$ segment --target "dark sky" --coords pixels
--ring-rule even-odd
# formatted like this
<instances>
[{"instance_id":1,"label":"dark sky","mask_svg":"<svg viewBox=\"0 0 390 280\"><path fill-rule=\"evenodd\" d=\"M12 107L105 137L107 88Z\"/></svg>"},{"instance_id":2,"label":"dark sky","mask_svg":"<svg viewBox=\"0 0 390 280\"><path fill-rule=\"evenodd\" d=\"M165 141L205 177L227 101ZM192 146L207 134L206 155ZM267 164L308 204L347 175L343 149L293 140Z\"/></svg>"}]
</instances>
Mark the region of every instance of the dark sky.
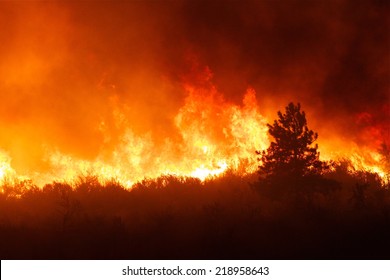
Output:
<instances>
[{"instance_id":1,"label":"dark sky","mask_svg":"<svg viewBox=\"0 0 390 280\"><path fill-rule=\"evenodd\" d=\"M256 90L260 111L271 119L291 101L300 102L308 114L309 122L324 138L334 133L363 145L389 140L389 90L390 72L389 1L123 1L15 2L0 2L0 76L0 88L2 100L0 104L0 147L11 154L17 166L27 166L41 157L45 146L53 144L65 152L92 157L99 151L104 138L97 128L103 118L108 124L113 111L119 107L126 112L127 125L140 134L150 131L162 137L173 133L172 119L183 104L185 95L182 86L184 82L202 83L202 71L208 67L213 74L212 82L229 102L240 103L247 88L252 87ZM31 155L27 161L23 154L27 151ZM119 129L113 124L111 130Z\"/></svg>"}]
</instances>

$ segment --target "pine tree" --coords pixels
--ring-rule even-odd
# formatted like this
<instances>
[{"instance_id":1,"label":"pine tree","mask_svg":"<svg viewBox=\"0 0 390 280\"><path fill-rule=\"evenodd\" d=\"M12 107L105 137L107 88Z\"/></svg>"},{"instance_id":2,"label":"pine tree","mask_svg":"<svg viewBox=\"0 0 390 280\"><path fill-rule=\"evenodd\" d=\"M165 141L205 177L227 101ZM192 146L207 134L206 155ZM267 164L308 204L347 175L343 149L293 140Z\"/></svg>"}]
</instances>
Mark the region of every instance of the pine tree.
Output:
<instances>
[{"instance_id":1,"label":"pine tree","mask_svg":"<svg viewBox=\"0 0 390 280\"><path fill-rule=\"evenodd\" d=\"M305 112L301 110L300 104L295 105L291 102L286 108L286 113L277 112L279 119L275 120L272 126L268 123L269 133L274 139L267 150L262 152L256 151L260 156L258 159L260 163L259 172L262 179L271 179L276 177L283 178L301 178L310 175L319 175L326 167L325 163L319 160L318 144L312 145L318 139L318 134L308 129Z\"/></svg>"}]
</instances>

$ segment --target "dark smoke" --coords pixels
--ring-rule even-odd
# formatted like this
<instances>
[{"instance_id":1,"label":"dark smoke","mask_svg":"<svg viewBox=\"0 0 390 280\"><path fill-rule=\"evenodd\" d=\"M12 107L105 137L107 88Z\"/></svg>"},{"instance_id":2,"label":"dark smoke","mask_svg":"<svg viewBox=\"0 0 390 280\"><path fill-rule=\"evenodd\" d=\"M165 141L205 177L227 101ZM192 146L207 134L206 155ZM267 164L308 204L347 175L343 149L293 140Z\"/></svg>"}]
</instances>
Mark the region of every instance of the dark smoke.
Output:
<instances>
[{"instance_id":1,"label":"dark smoke","mask_svg":"<svg viewBox=\"0 0 390 280\"><path fill-rule=\"evenodd\" d=\"M106 145L114 144L124 127L130 127L139 135L152 131L155 141L174 134L173 118L182 104L185 93L180 85L208 65L213 73L213 82L226 99L239 103L248 85L256 90L261 111L271 118L290 101L301 102L316 130L325 136L331 131L365 145L372 140L360 135L374 129L381 142L388 140L389 120L389 1L114 1L72 1L68 2L0 2L1 43L0 48L0 134L0 147L10 153L16 169L25 170L45 166L41 159L47 147L57 147L64 152L92 159ZM126 120L119 123L111 113L117 109L125 113ZM101 129L102 121L112 143L105 143ZM371 116L362 122L362 113ZM193 67L194 59L200 68Z\"/></svg>"}]
</instances>

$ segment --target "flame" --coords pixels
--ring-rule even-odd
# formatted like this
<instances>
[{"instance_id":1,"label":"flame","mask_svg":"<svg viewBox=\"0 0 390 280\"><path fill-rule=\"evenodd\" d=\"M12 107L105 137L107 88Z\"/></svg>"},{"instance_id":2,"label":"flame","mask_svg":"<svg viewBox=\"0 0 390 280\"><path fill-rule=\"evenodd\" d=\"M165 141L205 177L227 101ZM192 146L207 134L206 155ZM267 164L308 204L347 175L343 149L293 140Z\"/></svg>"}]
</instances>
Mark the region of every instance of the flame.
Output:
<instances>
[{"instance_id":1,"label":"flame","mask_svg":"<svg viewBox=\"0 0 390 280\"><path fill-rule=\"evenodd\" d=\"M318 142L323 160L349 159L354 169L375 172L385 179L389 172L389 165L378 151L378 141L389 139L388 132L389 107L386 103L380 113L377 102L360 106L366 91L379 94L372 99L384 104L382 94L387 93L387 64L376 59L387 52L386 44L379 44L366 34L368 41L357 45L357 53L376 53L364 49L374 45L378 54L363 56L359 70L354 72L354 56L349 53L350 40L347 31L355 32L361 27L354 21L344 20L338 12L334 21L320 17L314 26L314 34L310 28L301 31L305 40L320 31L319 36L301 45L284 24L290 24L290 18L282 16L260 17L233 16L231 8L221 22L209 30L204 29L204 21L216 19L193 16L193 10L180 5L162 10L160 6L126 5L90 5L33 3L17 5L5 2L0 10L0 25L10 27L0 31L0 96L0 181L30 179L39 187L54 180L71 182L81 175L96 174L102 181L114 178L127 187L145 178L153 178L167 174L196 177L202 180L219 176L229 169L241 174L256 172L258 163L255 152L269 147L267 123L272 122L277 111L290 101L309 102L313 111L322 107L321 101L342 102L336 108L320 115L312 114L317 127L309 125L315 132L322 127ZM234 101L213 83L213 72L200 61L211 59L218 75L218 85L228 85L234 92ZM347 138L352 140L340 140L342 132L333 132L332 128L345 129L354 117L350 111L358 114ZM362 73L367 73L358 99L350 100L354 90L361 87L357 78ZM323 51L324 43L329 43L334 53L333 59L327 59ZM291 43L292 51L287 53L280 45L279 37ZM224 28L229 18L237 21L237 28ZM355 109L331 115L338 107L342 112L352 102ZM244 92L242 85L250 81L257 91L250 87ZM192 31L201 36L188 36L188 29ZM302 15L300 23L305 23L309 17ZM327 98L345 94L348 98ZM339 118L344 120L345 124L334 124ZM322 57L317 63L313 63L313 57ZM210 40L215 48L204 44ZM368 112L355 112L363 108ZM279 9L282 14L289 9ZM239 92L242 102L236 98ZM188 10L192 16L186 18Z\"/></svg>"},{"instance_id":2,"label":"flame","mask_svg":"<svg viewBox=\"0 0 390 280\"><path fill-rule=\"evenodd\" d=\"M374 150L368 147L360 147L352 142L348 143L347 147L341 146L343 145L338 145L336 140L329 142L324 142L320 148L321 156L323 160L348 160L350 164L349 168L349 172L353 173L356 171L365 171L378 174L384 183L389 182L390 176L389 178L390 171L386 169L383 163L384 159L382 155Z\"/></svg>"},{"instance_id":3,"label":"flame","mask_svg":"<svg viewBox=\"0 0 390 280\"><path fill-rule=\"evenodd\" d=\"M176 129L179 136L177 140L167 138L162 146L154 143L150 133L140 136L135 134L130 128L126 128L121 138L120 142L110 154L108 158L101 155L97 156L95 160L82 160L60 152L59 150L47 152L47 160L52 167L51 176L39 176L35 179L42 182L48 179L71 181L81 174L97 174L101 180L109 180L114 178L127 187L131 187L135 183L145 178L155 178L162 175L189 176L198 178L203 181L208 178L217 176L229 169L237 169L242 161L246 160L246 172L253 172L257 166L257 160L253 155L256 150L266 148L269 143L266 125L266 119L259 113L255 91L250 88L244 96L242 105L236 105L225 101L220 93L212 86L208 88L197 88L186 84L185 89L187 97L173 120ZM117 124L125 122L125 113L116 108L113 112L117 120Z\"/></svg>"},{"instance_id":4,"label":"flame","mask_svg":"<svg viewBox=\"0 0 390 280\"><path fill-rule=\"evenodd\" d=\"M15 175L15 171L12 169L11 164L11 158L4 152L0 150L0 183L3 183L6 178L11 177Z\"/></svg>"},{"instance_id":5,"label":"flame","mask_svg":"<svg viewBox=\"0 0 390 280\"><path fill-rule=\"evenodd\" d=\"M105 181L115 179L127 188L131 188L133 184L146 178L156 178L162 175L189 176L198 178L202 181L214 177L219 176L229 169L243 174L256 172L258 163L255 154L255 150L265 150L270 144L267 132L267 119L259 113L255 89L249 88L245 94L241 106L227 101L212 84L197 86L190 84L185 84L184 89L186 96L184 103L172 120L178 136L164 139L163 144L156 144L151 134L136 135L128 125L126 117L126 110L116 105L112 113L117 127L126 126L117 144L112 151L103 151L95 158L91 160L82 159L62 152L56 148L47 148L45 159L51 167L49 172L37 172L24 176L17 176L11 165L11 158L4 152L0 152L0 181L10 178L29 178L39 185L43 185L52 181L60 181L73 182L79 175L92 174L97 175L100 180ZM364 170L377 173L384 181L388 176L380 163L382 159L380 154L367 148L363 149L355 144L351 144L349 149L335 149L336 141L325 141L320 145L321 157L325 160L348 158L352 164L352 169L359 170ZM104 120L99 125L99 130L106 136L108 140Z\"/></svg>"},{"instance_id":6,"label":"flame","mask_svg":"<svg viewBox=\"0 0 390 280\"><path fill-rule=\"evenodd\" d=\"M229 169L238 172L242 175L256 172L258 163L254 151L267 149L270 142L268 137L267 120L259 111L255 89L249 88L243 97L242 104L238 105L225 100L223 96L209 80L211 73L207 72L206 82L196 86L190 83L185 83L183 87L186 96L184 103L172 119L176 134L163 140L161 144L156 143L150 132L140 135L136 134L131 128L128 121L126 106L119 106L118 96L109 96L113 106L112 117L115 121L115 127L124 127L117 143L111 150L103 147L101 152L93 159L83 159L63 152L56 147L47 148L45 160L50 166L50 170L46 172L35 172L23 177L17 175L11 165L11 158L4 152L0 152L0 181L4 181L8 177L30 179L40 186L53 181L61 181L72 182L81 175L92 174L98 176L99 180L106 181L114 179L127 188L131 188L133 184L146 178L156 178L162 175L186 176L198 178L202 181L214 177L219 176ZM320 143L321 158L326 160L346 158L351 161L353 170L365 170L379 174L383 180L388 176L381 164L382 158L380 154L367 148L363 149L352 142L349 149L334 148L343 147L334 140ZM103 135L103 143L110 143L110 137L105 120L101 120L97 128Z\"/></svg>"}]
</instances>

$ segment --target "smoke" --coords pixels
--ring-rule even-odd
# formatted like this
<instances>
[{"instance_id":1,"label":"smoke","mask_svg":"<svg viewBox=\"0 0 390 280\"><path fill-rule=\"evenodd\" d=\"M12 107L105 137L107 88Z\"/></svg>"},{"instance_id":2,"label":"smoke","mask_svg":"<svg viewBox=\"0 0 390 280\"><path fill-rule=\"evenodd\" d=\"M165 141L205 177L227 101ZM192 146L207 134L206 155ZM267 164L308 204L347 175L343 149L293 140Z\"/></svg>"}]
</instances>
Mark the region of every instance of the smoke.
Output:
<instances>
[{"instance_id":1,"label":"smoke","mask_svg":"<svg viewBox=\"0 0 390 280\"><path fill-rule=\"evenodd\" d=\"M326 139L338 135L362 145L372 145L389 140L389 34L388 1L140 1L87 1L51 2L0 2L0 42L0 148L6 151L12 159L12 166L21 173L48 169L48 164L44 159L48 149L57 149L66 154L92 160L98 155L114 148L128 127L138 136L148 135L157 146L167 138L180 139L174 120L185 101L186 94L182 84L202 86L204 73L209 71L212 83L228 102L239 104L248 87L255 89L261 113L272 119L289 101L300 102L307 113L310 126Z\"/></svg>"}]
</instances>

